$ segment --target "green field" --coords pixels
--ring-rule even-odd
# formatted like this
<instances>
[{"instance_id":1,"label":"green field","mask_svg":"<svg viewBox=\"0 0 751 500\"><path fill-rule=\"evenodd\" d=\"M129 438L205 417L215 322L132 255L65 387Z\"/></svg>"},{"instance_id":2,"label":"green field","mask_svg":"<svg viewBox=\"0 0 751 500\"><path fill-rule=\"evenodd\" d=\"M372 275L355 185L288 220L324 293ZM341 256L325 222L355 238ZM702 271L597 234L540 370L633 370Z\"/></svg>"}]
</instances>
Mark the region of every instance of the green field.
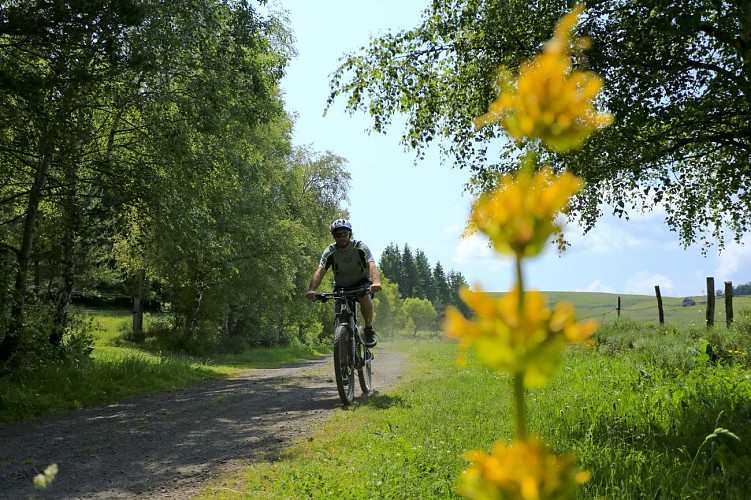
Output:
<instances>
[{"instance_id":1,"label":"green field","mask_svg":"<svg viewBox=\"0 0 751 500\"><path fill-rule=\"evenodd\" d=\"M612 323L618 319L617 305L619 296L621 300L620 318L633 320L639 322L659 324L659 314L656 296L616 294L593 292L542 292L549 298L550 302L567 301L573 303L577 311L578 318L583 319L591 318L601 323ZM706 324L706 297L700 296L688 297L695 301L696 305L685 307L681 304L686 297L666 297L662 297L665 323L697 326ZM733 304L734 318L737 319L739 311L751 309L751 296L733 297ZM726 319L725 301L723 297L717 297L715 307L715 325L725 325Z\"/></svg>"}]
</instances>

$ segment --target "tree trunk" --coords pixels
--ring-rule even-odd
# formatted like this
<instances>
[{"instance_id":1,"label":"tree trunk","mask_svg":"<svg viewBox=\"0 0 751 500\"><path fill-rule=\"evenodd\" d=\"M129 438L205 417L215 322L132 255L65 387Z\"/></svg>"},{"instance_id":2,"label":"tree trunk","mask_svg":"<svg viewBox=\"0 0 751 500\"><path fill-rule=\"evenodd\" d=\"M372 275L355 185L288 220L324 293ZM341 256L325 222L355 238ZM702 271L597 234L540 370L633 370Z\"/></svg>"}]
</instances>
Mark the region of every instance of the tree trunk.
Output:
<instances>
[{"instance_id":1,"label":"tree trunk","mask_svg":"<svg viewBox=\"0 0 751 500\"><path fill-rule=\"evenodd\" d=\"M46 183L51 160L50 154L44 154L36 172L35 178L30 190L26 211L20 248L18 254L17 267L10 323L6 334L0 345L0 363L7 363L17 350L19 344L23 326L27 283L28 283L29 265L34 242L35 231L39 210L39 206L43 197L43 189Z\"/></svg>"},{"instance_id":2,"label":"tree trunk","mask_svg":"<svg viewBox=\"0 0 751 500\"><path fill-rule=\"evenodd\" d=\"M55 306L55 313L53 327L49 337L49 342L55 346L59 346L62 342L63 336L68 324L68 315L74 286L75 276L75 263L73 259L73 252L66 248L64 252L63 271L62 275L63 279L63 283L57 294ZM73 243L65 242L66 246Z\"/></svg>"},{"instance_id":3,"label":"tree trunk","mask_svg":"<svg viewBox=\"0 0 751 500\"><path fill-rule=\"evenodd\" d=\"M196 292L190 313L188 323L186 329L186 340L190 341L194 338L200 310L205 289L205 285L203 280L199 279L195 283Z\"/></svg>"},{"instance_id":4,"label":"tree trunk","mask_svg":"<svg viewBox=\"0 0 751 500\"><path fill-rule=\"evenodd\" d=\"M59 346L62 342L64 333L68 324L68 316L76 274L75 261L75 241L77 232L80 225L80 215L76 205L77 185L75 172L70 172L66 175L69 185L69 191L65 194L62 206L63 219L62 252L62 287L57 291L53 328L49 337L49 342L54 346Z\"/></svg>"},{"instance_id":5,"label":"tree trunk","mask_svg":"<svg viewBox=\"0 0 751 500\"><path fill-rule=\"evenodd\" d=\"M741 16L742 16L740 24L742 33L739 42L742 57L746 63L747 70L749 70L749 64L751 64L751 2L746 0L741 8L742 9Z\"/></svg>"},{"instance_id":6,"label":"tree trunk","mask_svg":"<svg viewBox=\"0 0 751 500\"><path fill-rule=\"evenodd\" d=\"M132 325L133 331L133 336L136 341L143 341L145 338L143 330L143 306L144 296L145 270L141 269L135 272L133 280L133 321Z\"/></svg>"}]
</instances>

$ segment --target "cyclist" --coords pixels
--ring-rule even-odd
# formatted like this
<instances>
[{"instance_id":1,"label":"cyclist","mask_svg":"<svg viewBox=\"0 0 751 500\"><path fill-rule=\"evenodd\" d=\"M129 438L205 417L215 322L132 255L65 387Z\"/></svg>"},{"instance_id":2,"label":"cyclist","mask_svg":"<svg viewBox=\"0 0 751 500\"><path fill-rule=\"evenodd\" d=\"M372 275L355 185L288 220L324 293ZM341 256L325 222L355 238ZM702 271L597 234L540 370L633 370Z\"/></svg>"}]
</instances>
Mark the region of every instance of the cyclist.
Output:
<instances>
[{"instance_id":1,"label":"cyclist","mask_svg":"<svg viewBox=\"0 0 751 500\"><path fill-rule=\"evenodd\" d=\"M352 227L349 221L345 219L337 219L331 223L330 229L335 242L327 247L323 252L318 266L311 279L309 289L306 294L307 299L314 300L316 291L328 269L332 267L334 274L334 289L353 290L370 285L371 293L358 298L365 323L364 336L364 343L368 348L373 347L378 343L373 326L374 306L372 298L373 294L381 289L380 276L370 249L364 242L352 239Z\"/></svg>"}]
</instances>

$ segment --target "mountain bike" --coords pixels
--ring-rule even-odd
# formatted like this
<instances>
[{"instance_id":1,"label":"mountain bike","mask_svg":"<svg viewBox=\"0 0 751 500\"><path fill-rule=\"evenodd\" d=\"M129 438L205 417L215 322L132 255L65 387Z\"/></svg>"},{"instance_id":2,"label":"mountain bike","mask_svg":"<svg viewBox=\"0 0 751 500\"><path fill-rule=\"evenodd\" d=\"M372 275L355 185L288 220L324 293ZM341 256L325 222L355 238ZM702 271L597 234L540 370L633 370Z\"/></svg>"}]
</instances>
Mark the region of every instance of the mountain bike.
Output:
<instances>
[{"instance_id":1,"label":"mountain bike","mask_svg":"<svg viewBox=\"0 0 751 500\"><path fill-rule=\"evenodd\" d=\"M336 327L334 337L334 369L337 388L341 401L346 405L351 404L354 398L355 372L356 370L362 394L369 394L372 389L372 361L374 357L370 350L364 345L361 329L357 326L357 298L371 292L368 286L350 291L338 290L328 293L316 293L316 300L324 302L330 299L335 299L335 323Z\"/></svg>"}]
</instances>

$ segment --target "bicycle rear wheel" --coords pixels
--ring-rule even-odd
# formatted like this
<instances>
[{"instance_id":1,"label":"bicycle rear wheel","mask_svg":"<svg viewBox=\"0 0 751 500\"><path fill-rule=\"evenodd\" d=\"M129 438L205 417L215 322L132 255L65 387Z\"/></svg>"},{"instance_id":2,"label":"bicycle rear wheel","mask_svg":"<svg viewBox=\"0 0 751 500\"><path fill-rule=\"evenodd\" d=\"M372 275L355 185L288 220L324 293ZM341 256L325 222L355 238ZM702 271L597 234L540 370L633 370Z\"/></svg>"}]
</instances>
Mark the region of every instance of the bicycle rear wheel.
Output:
<instances>
[{"instance_id":1,"label":"bicycle rear wheel","mask_svg":"<svg viewBox=\"0 0 751 500\"><path fill-rule=\"evenodd\" d=\"M354 398L354 362L351 358L350 338L352 334L348 325L339 325L335 331L334 342L334 369L337 388L341 401L346 405L351 404Z\"/></svg>"},{"instance_id":2,"label":"bicycle rear wheel","mask_svg":"<svg viewBox=\"0 0 751 500\"><path fill-rule=\"evenodd\" d=\"M357 346L358 356L358 361L362 360L362 366L359 366L357 371L361 390L365 394L371 393L372 387L372 364L373 356L369 349L359 342Z\"/></svg>"}]
</instances>

